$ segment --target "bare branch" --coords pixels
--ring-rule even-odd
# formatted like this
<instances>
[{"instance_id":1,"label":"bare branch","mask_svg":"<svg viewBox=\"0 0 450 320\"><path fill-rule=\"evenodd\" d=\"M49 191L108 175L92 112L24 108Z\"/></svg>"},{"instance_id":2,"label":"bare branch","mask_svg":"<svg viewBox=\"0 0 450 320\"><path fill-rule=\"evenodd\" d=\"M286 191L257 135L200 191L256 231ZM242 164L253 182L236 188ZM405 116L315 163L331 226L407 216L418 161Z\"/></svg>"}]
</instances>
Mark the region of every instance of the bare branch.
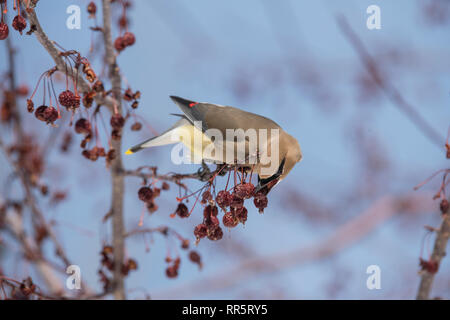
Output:
<instances>
[{"instance_id":1,"label":"bare branch","mask_svg":"<svg viewBox=\"0 0 450 320\"><path fill-rule=\"evenodd\" d=\"M439 267L443 258L446 254L446 249L447 245L450 235L450 214L443 214L443 220L439 230L435 231L437 232L433 250L430 261L437 264L437 267ZM429 299L432 286L435 276L436 272L431 272L427 270L421 270L421 279L419 289L416 298L422 300Z\"/></svg>"}]
</instances>

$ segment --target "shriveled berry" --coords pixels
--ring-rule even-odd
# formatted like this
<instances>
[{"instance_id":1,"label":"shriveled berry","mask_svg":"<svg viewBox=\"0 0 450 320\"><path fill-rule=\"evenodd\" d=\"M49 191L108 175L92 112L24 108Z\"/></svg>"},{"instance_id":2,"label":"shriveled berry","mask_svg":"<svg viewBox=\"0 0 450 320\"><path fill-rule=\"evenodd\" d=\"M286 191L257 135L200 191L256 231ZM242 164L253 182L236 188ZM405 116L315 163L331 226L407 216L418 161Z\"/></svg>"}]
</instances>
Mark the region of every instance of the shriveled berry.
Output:
<instances>
[{"instance_id":1,"label":"shriveled berry","mask_svg":"<svg viewBox=\"0 0 450 320\"><path fill-rule=\"evenodd\" d=\"M87 11L90 15L90 17L94 17L97 11L97 7L95 3L91 1L88 5L87 7Z\"/></svg>"},{"instance_id":2,"label":"shriveled berry","mask_svg":"<svg viewBox=\"0 0 450 320\"><path fill-rule=\"evenodd\" d=\"M189 211L187 207L184 203L179 203L175 212L179 217L183 218L187 218L189 215Z\"/></svg>"},{"instance_id":3,"label":"shriveled berry","mask_svg":"<svg viewBox=\"0 0 450 320\"><path fill-rule=\"evenodd\" d=\"M222 190L220 191L219 191L216 197L216 202L220 207L224 208L230 206L232 198L231 194L228 191Z\"/></svg>"},{"instance_id":4,"label":"shriveled berry","mask_svg":"<svg viewBox=\"0 0 450 320\"><path fill-rule=\"evenodd\" d=\"M48 123L54 123L58 118L58 111L53 107L49 107L45 109L44 113L45 121Z\"/></svg>"},{"instance_id":5,"label":"shriveled berry","mask_svg":"<svg viewBox=\"0 0 450 320\"><path fill-rule=\"evenodd\" d=\"M12 27L16 30L20 32L21 35L22 33L22 31L26 28L27 24L26 20L20 15L16 15L18 16L15 16L12 23Z\"/></svg>"},{"instance_id":6,"label":"shriveled berry","mask_svg":"<svg viewBox=\"0 0 450 320\"><path fill-rule=\"evenodd\" d=\"M39 107L38 107L35 112L35 116L38 120L42 121L46 121L45 112L45 111L48 107L44 105L43 105Z\"/></svg>"},{"instance_id":7,"label":"shriveled berry","mask_svg":"<svg viewBox=\"0 0 450 320\"><path fill-rule=\"evenodd\" d=\"M205 224L200 224L196 226L194 230L194 235L195 235L197 239L203 238L207 236L207 230L208 230Z\"/></svg>"},{"instance_id":8,"label":"shriveled berry","mask_svg":"<svg viewBox=\"0 0 450 320\"><path fill-rule=\"evenodd\" d=\"M189 243L190 243L188 239L184 239L182 242L181 248L184 249L188 249L189 247Z\"/></svg>"},{"instance_id":9,"label":"shriveled berry","mask_svg":"<svg viewBox=\"0 0 450 320\"><path fill-rule=\"evenodd\" d=\"M121 16L118 21L119 26L123 29L125 29L128 25L128 20L126 16L125 15L121 15Z\"/></svg>"},{"instance_id":10,"label":"shriveled berry","mask_svg":"<svg viewBox=\"0 0 450 320\"><path fill-rule=\"evenodd\" d=\"M244 199L240 197L233 193L231 202L230 207L235 208L242 208L244 203Z\"/></svg>"},{"instance_id":11,"label":"shriveled berry","mask_svg":"<svg viewBox=\"0 0 450 320\"><path fill-rule=\"evenodd\" d=\"M34 111L34 104L32 100L31 99L27 99L27 111L31 113Z\"/></svg>"},{"instance_id":12,"label":"shriveled berry","mask_svg":"<svg viewBox=\"0 0 450 320\"><path fill-rule=\"evenodd\" d=\"M234 215L238 221L239 222L243 224L247 221L247 217L248 213L247 209L244 207L236 209L235 208Z\"/></svg>"},{"instance_id":13,"label":"shriveled berry","mask_svg":"<svg viewBox=\"0 0 450 320\"><path fill-rule=\"evenodd\" d=\"M131 46L135 44L136 39L134 34L130 32L125 32L123 36L123 40L125 44L125 46Z\"/></svg>"},{"instance_id":14,"label":"shriveled berry","mask_svg":"<svg viewBox=\"0 0 450 320\"><path fill-rule=\"evenodd\" d=\"M215 216L210 216L209 218L205 218L204 220L204 224L209 228L207 229L215 229L219 224L220 223L217 217Z\"/></svg>"},{"instance_id":15,"label":"shriveled berry","mask_svg":"<svg viewBox=\"0 0 450 320\"><path fill-rule=\"evenodd\" d=\"M163 182L162 185L161 189L166 191L170 189L170 185L166 182Z\"/></svg>"},{"instance_id":16,"label":"shriveled berry","mask_svg":"<svg viewBox=\"0 0 450 320\"><path fill-rule=\"evenodd\" d=\"M125 121L124 117L120 114L117 113L112 116L110 120L111 127L117 130L119 130L124 126L125 122Z\"/></svg>"},{"instance_id":17,"label":"shriveled berry","mask_svg":"<svg viewBox=\"0 0 450 320\"><path fill-rule=\"evenodd\" d=\"M71 108L75 107L76 103L76 100L75 95L72 91L68 90L66 90L61 93L58 98L60 104L63 106L67 108Z\"/></svg>"},{"instance_id":18,"label":"shriveled berry","mask_svg":"<svg viewBox=\"0 0 450 320\"><path fill-rule=\"evenodd\" d=\"M265 208L266 208L268 203L268 199L266 195L262 193L257 193L254 197L254 204L256 208L258 208L260 213L263 213L264 209Z\"/></svg>"},{"instance_id":19,"label":"shriveled berry","mask_svg":"<svg viewBox=\"0 0 450 320\"><path fill-rule=\"evenodd\" d=\"M254 190L255 189L253 184L251 183L244 183L236 186L234 191L237 196L243 199L248 199L252 197Z\"/></svg>"},{"instance_id":20,"label":"shriveled berry","mask_svg":"<svg viewBox=\"0 0 450 320\"><path fill-rule=\"evenodd\" d=\"M138 192L138 196L141 201L146 202L150 202L153 198L153 191L151 188L147 187L141 187Z\"/></svg>"},{"instance_id":21,"label":"shriveled berry","mask_svg":"<svg viewBox=\"0 0 450 320\"><path fill-rule=\"evenodd\" d=\"M8 37L9 33L9 28L7 24L3 22L1 22L0 25L0 40L4 40Z\"/></svg>"},{"instance_id":22,"label":"shriveled berry","mask_svg":"<svg viewBox=\"0 0 450 320\"><path fill-rule=\"evenodd\" d=\"M212 196L209 190L208 190L204 192L203 191L201 203L204 204L205 204L211 200L212 200Z\"/></svg>"},{"instance_id":23,"label":"shriveled berry","mask_svg":"<svg viewBox=\"0 0 450 320\"><path fill-rule=\"evenodd\" d=\"M156 212L158 209L158 205L153 201L147 203L147 208L150 213Z\"/></svg>"},{"instance_id":24,"label":"shriveled berry","mask_svg":"<svg viewBox=\"0 0 450 320\"><path fill-rule=\"evenodd\" d=\"M195 251L190 251L189 256L190 261L191 261L199 266L200 269L202 267L201 256Z\"/></svg>"},{"instance_id":25,"label":"shriveled berry","mask_svg":"<svg viewBox=\"0 0 450 320\"><path fill-rule=\"evenodd\" d=\"M140 131L142 127L142 124L140 122L136 122L131 126L131 130L134 131Z\"/></svg>"},{"instance_id":26,"label":"shriveled berry","mask_svg":"<svg viewBox=\"0 0 450 320\"><path fill-rule=\"evenodd\" d=\"M222 239L223 235L223 232L220 226L218 226L210 230L208 230L208 236L207 234L208 239L213 240L211 241L216 241Z\"/></svg>"},{"instance_id":27,"label":"shriveled berry","mask_svg":"<svg viewBox=\"0 0 450 320\"><path fill-rule=\"evenodd\" d=\"M87 135L91 133L91 126L90 122L86 119L84 118L82 118L78 120L77 121L75 124L75 132L79 134L83 134Z\"/></svg>"},{"instance_id":28,"label":"shriveled berry","mask_svg":"<svg viewBox=\"0 0 450 320\"><path fill-rule=\"evenodd\" d=\"M126 48L126 45L124 40L123 37L119 37L115 39L114 46L117 51L120 52Z\"/></svg>"},{"instance_id":29,"label":"shriveled berry","mask_svg":"<svg viewBox=\"0 0 450 320\"><path fill-rule=\"evenodd\" d=\"M169 266L166 270L166 274L168 278L176 278L178 275L178 269L174 264L173 266Z\"/></svg>"},{"instance_id":30,"label":"shriveled berry","mask_svg":"<svg viewBox=\"0 0 450 320\"><path fill-rule=\"evenodd\" d=\"M230 212L228 212L223 216L222 221L224 226L229 228L233 228L237 226L239 222L238 220L234 218L233 214Z\"/></svg>"}]
</instances>

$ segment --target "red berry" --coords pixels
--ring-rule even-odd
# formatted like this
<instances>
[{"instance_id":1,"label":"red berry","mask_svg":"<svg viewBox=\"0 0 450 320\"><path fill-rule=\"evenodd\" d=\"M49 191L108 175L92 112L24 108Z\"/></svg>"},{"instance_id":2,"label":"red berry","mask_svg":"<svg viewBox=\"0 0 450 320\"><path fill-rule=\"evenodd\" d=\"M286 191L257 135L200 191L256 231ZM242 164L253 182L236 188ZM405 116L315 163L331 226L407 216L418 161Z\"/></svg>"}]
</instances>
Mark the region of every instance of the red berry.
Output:
<instances>
[{"instance_id":1,"label":"red berry","mask_svg":"<svg viewBox=\"0 0 450 320\"><path fill-rule=\"evenodd\" d=\"M179 203L177 207L176 212L177 215L182 218L186 218L189 217L189 211L187 207L184 203Z\"/></svg>"},{"instance_id":2,"label":"red berry","mask_svg":"<svg viewBox=\"0 0 450 320\"><path fill-rule=\"evenodd\" d=\"M58 115L59 115L57 111L54 107L49 107L45 109L44 113L45 121L48 123L53 123L58 119Z\"/></svg>"},{"instance_id":3,"label":"red berry","mask_svg":"<svg viewBox=\"0 0 450 320\"><path fill-rule=\"evenodd\" d=\"M117 113L112 116L110 120L111 127L114 129L119 130L124 126L125 122L125 120L122 115Z\"/></svg>"},{"instance_id":4,"label":"red berry","mask_svg":"<svg viewBox=\"0 0 450 320\"><path fill-rule=\"evenodd\" d=\"M20 15L18 15L13 19L12 26L13 28L18 31L22 34L22 31L26 28L27 24L26 20Z\"/></svg>"},{"instance_id":5,"label":"red berry","mask_svg":"<svg viewBox=\"0 0 450 320\"><path fill-rule=\"evenodd\" d=\"M216 241L222 239L223 235L223 232L220 226L218 226L213 229L209 230L208 235L207 234L209 240Z\"/></svg>"},{"instance_id":6,"label":"red berry","mask_svg":"<svg viewBox=\"0 0 450 320\"><path fill-rule=\"evenodd\" d=\"M78 98L72 91L68 90L65 91L64 91L59 95L58 99L61 105L67 108L75 108L79 107L80 103L80 99L79 95Z\"/></svg>"},{"instance_id":7,"label":"red berry","mask_svg":"<svg viewBox=\"0 0 450 320\"><path fill-rule=\"evenodd\" d=\"M121 37L117 37L114 43L114 45L115 49L120 52L121 51L125 49L126 45L124 39Z\"/></svg>"},{"instance_id":8,"label":"red berry","mask_svg":"<svg viewBox=\"0 0 450 320\"><path fill-rule=\"evenodd\" d=\"M161 189L166 191L170 189L170 185L166 182L163 182Z\"/></svg>"},{"instance_id":9,"label":"red berry","mask_svg":"<svg viewBox=\"0 0 450 320\"><path fill-rule=\"evenodd\" d=\"M7 24L3 22L1 22L0 25L0 40L3 40L7 38L9 34L9 29Z\"/></svg>"},{"instance_id":10,"label":"red berry","mask_svg":"<svg viewBox=\"0 0 450 320\"><path fill-rule=\"evenodd\" d=\"M139 199L144 202L148 202L152 201L153 197L153 192L151 188L147 187L143 187L139 189L138 194Z\"/></svg>"},{"instance_id":11,"label":"red berry","mask_svg":"<svg viewBox=\"0 0 450 320\"><path fill-rule=\"evenodd\" d=\"M244 207L242 207L234 210L234 214L237 220L243 224L247 221L247 217L248 213L247 209Z\"/></svg>"},{"instance_id":12,"label":"red berry","mask_svg":"<svg viewBox=\"0 0 450 320\"><path fill-rule=\"evenodd\" d=\"M207 233L207 228L205 224L200 224L196 226L194 230L194 234L196 237L198 239L206 237Z\"/></svg>"},{"instance_id":13,"label":"red berry","mask_svg":"<svg viewBox=\"0 0 450 320\"><path fill-rule=\"evenodd\" d=\"M223 191L219 191L216 197L216 201L219 206L223 208L230 206L232 197L230 193L228 191L222 190Z\"/></svg>"},{"instance_id":14,"label":"red berry","mask_svg":"<svg viewBox=\"0 0 450 320\"><path fill-rule=\"evenodd\" d=\"M233 214L231 212L227 212L223 217L222 221L224 226L229 228L233 228L237 226L239 222L238 220L234 218Z\"/></svg>"},{"instance_id":15,"label":"red berry","mask_svg":"<svg viewBox=\"0 0 450 320\"><path fill-rule=\"evenodd\" d=\"M88 5L87 10L87 11L90 15L91 17L95 16L96 12L97 12L97 8L95 3L91 1Z\"/></svg>"},{"instance_id":16,"label":"red berry","mask_svg":"<svg viewBox=\"0 0 450 320\"><path fill-rule=\"evenodd\" d=\"M27 99L27 108L28 112L32 113L34 110L34 104L32 100L31 99Z\"/></svg>"},{"instance_id":17,"label":"red berry","mask_svg":"<svg viewBox=\"0 0 450 320\"><path fill-rule=\"evenodd\" d=\"M140 122L136 122L131 126L131 130L134 131L140 131L142 127L142 124Z\"/></svg>"},{"instance_id":18,"label":"red berry","mask_svg":"<svg viewBox=\"0 0 450 320\"><path fill-rule=\"evenodd\" d=\"M90 122L86 119L84 118L80 118L75 124L75 132L79 134L83 134L87 135L91 133L91 126Z\"/></svg>"},{"instance_id":19,"label":"red berry","mask_svg":"<svg viewBox=\"0 0 450 320\"><path fill-rule=\"evenodd\" d=\"M244 199L240 197L235 194L233 194L230 206L233 208L241 208L243 207Z\"/></svg>"},{"instance_id":20,"label":"red berry","mask_svg":"<svg viewBox=\"0 0 450 320\"><path fill-rule=\"evenodd\" d=\"M250 183L244 183L236 186L234 191L237 196L243 199L250 199L253 194L254 189L254 185Z\"/></svg>"},{"instance_id":21,"label":"red berry","mask_svg":"<svg viewBox=\"0 0 450 320\"><path fill-rule=\"evenodd\" d=\"M201 256L195 251L190 251L189 256L189 258L192 262L198 264L200 268L202 267Z\"/></svg>"},{"instance_id":22,"label":"red berry","mask_svg":"<svg viewBox=\"0 0 450 320\"><path fill-rule=\"evenodd\" d=\"M41 105L43 106L38 107L35 112L35 116L38 120L42 121L46 121L45 112L45 111L48 107L44 105Z\"/></svg>"},{"instance_id":23,"label":"red berry","mask_svg":"<svg viewBox=\"0 0 450 320\"><path fill-rule=\"evenodd\" d=\"M125 32L125 33L122 38L123 38L123 43L124 41L125 46L131 46L135 43L136 39L134 34L130 32Z\"/></svg>"},{"instance_id":24,"label":"red berry","mask_svg":"<svg viewBox=\"0 0 450 320\"><path fill-rule=\"evenodd\" d=\"M268 203L268 199L266 195L262 193L257 193L254 197L254 205L258 208L260 213L263 213L264 209L265 208L266 208Z\"/></svg>"},{"instance_id":25,"label":"red berry","mask_svg":"<svg viewBox=\"0 0 450 320\"><path fill-rule=\"evenodd\" d=\"M172 265L174 266L169 266L166 270L166 274L168 278L176 278L178 275L178 269L176 265Z\"/></svg>"}]
</instances>

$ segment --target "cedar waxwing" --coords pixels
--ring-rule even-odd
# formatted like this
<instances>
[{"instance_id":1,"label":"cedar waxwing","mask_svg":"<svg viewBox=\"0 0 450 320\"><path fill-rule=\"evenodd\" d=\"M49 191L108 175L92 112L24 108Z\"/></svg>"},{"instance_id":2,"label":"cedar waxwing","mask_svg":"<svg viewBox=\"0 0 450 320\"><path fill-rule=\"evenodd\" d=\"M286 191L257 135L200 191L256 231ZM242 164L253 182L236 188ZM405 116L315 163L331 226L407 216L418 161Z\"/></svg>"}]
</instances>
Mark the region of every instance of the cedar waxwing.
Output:
<instances>
[{"instance_id":1,"label":"cedar waxwing","mask_svg":"<svg viewBox=\"0 0 450 320\"><path fill-rule=\"evenodd\" d=\"M233 164L251 169L258 174L258 184L256 191L266 188L266 193L287 176L296 163L302 159L302 154L298 141L286 132L277 124L268 118L229 106L223 106L207 103L199 103L171 95L172 99L185 114L172 114L181 118L172 127L160 135L147 140L127 150L125 154L131 154L148 147L159 146L181 142L190 150L191 158L207 162Z\"/></svg>"}]
</instances>

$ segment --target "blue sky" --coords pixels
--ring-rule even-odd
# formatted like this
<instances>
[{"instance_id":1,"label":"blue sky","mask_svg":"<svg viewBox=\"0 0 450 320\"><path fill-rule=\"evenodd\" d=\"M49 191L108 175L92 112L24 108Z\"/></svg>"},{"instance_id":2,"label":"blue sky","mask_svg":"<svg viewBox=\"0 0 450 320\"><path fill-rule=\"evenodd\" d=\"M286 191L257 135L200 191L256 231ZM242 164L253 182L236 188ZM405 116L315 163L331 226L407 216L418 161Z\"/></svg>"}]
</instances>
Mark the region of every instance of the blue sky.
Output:
<instances>
[{"instance_id":1,"label":"blue sky","mask_svg":"<svg viewBox=\"0 0 450 320\"><path fill-rule=\"evenodd\" d=\"M200 0L149 1L137 0L130 12L132 30L138 41L119 56L118 61L129 85L143 93L138 113L158 131L164 130L175 121L168 113L178 112L168 95L177 95L195 100L235 106L270 117L299 140L305 157L287 179L274 190L265 214L261 216L252 208L245 228L239 227L226 234L221 247L231 251L233 243L244 242L252 255L263 255L314 243L334 230L336 226L332 222L312 225L297 211L283 205L284 188L294 188L332 207L341 198L342 190L369 183L361 172L354 148L356 138L351 130L357 121L368 135L377 137L391 165L388 172L380 172L385 192L367 196L341 215L351 218L382 195L410 192L414 185L445 165L444 152L429 142L393 104L382 95L374 101L357 99L355 93L355 77L362 67L356 54L337 27L335 16L343 13L374 57L384 60L383 66L390 80L432 126L444 136L448 129L450 72L448 26L432 28L425 23L420 11L422 1L285 1L282 5L274 1L229 1L223 2ZM278 274L256 278L239 287L205 295L195 291L188 298L239 298L246 292L256 297L271 297L265 290L277 283L285 298L327 298L327 283L337 277L348 277L337 298L411 298L418 283L416 273L423 224L438 225L438 214L426 214L416 219L410 233L398 233L398 223L390 221L355 245L330 260L295 267ZM86 236L64 225L58 228L68 252L80 266L87 282L94 287L98 286L97 271L101 241L109 233L100 220L109 208L109 178L101 163L89 163L79 155L76 145L71 156L52 155L50 178L64 189L70 190L69 201L49 211L49 216L93 232L94 236ZM128 242L129 255L137 258L140 269L129 277L128 288L142 287L157 298L158 292L191 281L199 281L219 268L230 266L240 260L215 249L216 243L202 241L197 249L203 256L205 265L201 273L184 258L179 278L173 281L164 276L165 240L156 235L150 252L146 254L141 238ZM36 12L45 31L63 47L88 53L91 21L83 10L88 1L40 1ZM19 43L19 80L34 85L41 73L52 66L51 59L34 37L23 36L19 42L17 34L13 33L15 44ZM157 199L161 210L145 220L148 227L169 224L193 240L192 228L202 220L200 210L190 219L181 221L168 218L175 207L174 191ZM125 158L125 167L132 168L142 165L158 165L160 172L191 172L197 169L188 166L176 167L170 163L170 147L164 147ZM135 227L142 209L136 195L140 181L127 178L126 219L129 228ZM304 82L294 80L308 75L309 69L319 70L326 91L338 97L322 104L311 97L313 90ZM383 271L383 291L370 293L365 287L365 268L370 264L379 264ZM81 30L67 30L65 9L71 4L81 4L83 13ZM366 8L373 3L380 5L382 29L371 31L366 28ZM147 130L139 133L127 131L123 139L126 148L152 135ZM412 280L398 278L401 269L408 269ZM394 52L401 58L394 63L385 57ZM43 136L56 133L37 124ZM399 286L405 289L401 295L393 290ZM36 126L36 120L30 116L26 121ZM0 59L0 69L5 70L5 59ZM437 183L427 186L432 192Z\"/></svg>"}]
</instances>

